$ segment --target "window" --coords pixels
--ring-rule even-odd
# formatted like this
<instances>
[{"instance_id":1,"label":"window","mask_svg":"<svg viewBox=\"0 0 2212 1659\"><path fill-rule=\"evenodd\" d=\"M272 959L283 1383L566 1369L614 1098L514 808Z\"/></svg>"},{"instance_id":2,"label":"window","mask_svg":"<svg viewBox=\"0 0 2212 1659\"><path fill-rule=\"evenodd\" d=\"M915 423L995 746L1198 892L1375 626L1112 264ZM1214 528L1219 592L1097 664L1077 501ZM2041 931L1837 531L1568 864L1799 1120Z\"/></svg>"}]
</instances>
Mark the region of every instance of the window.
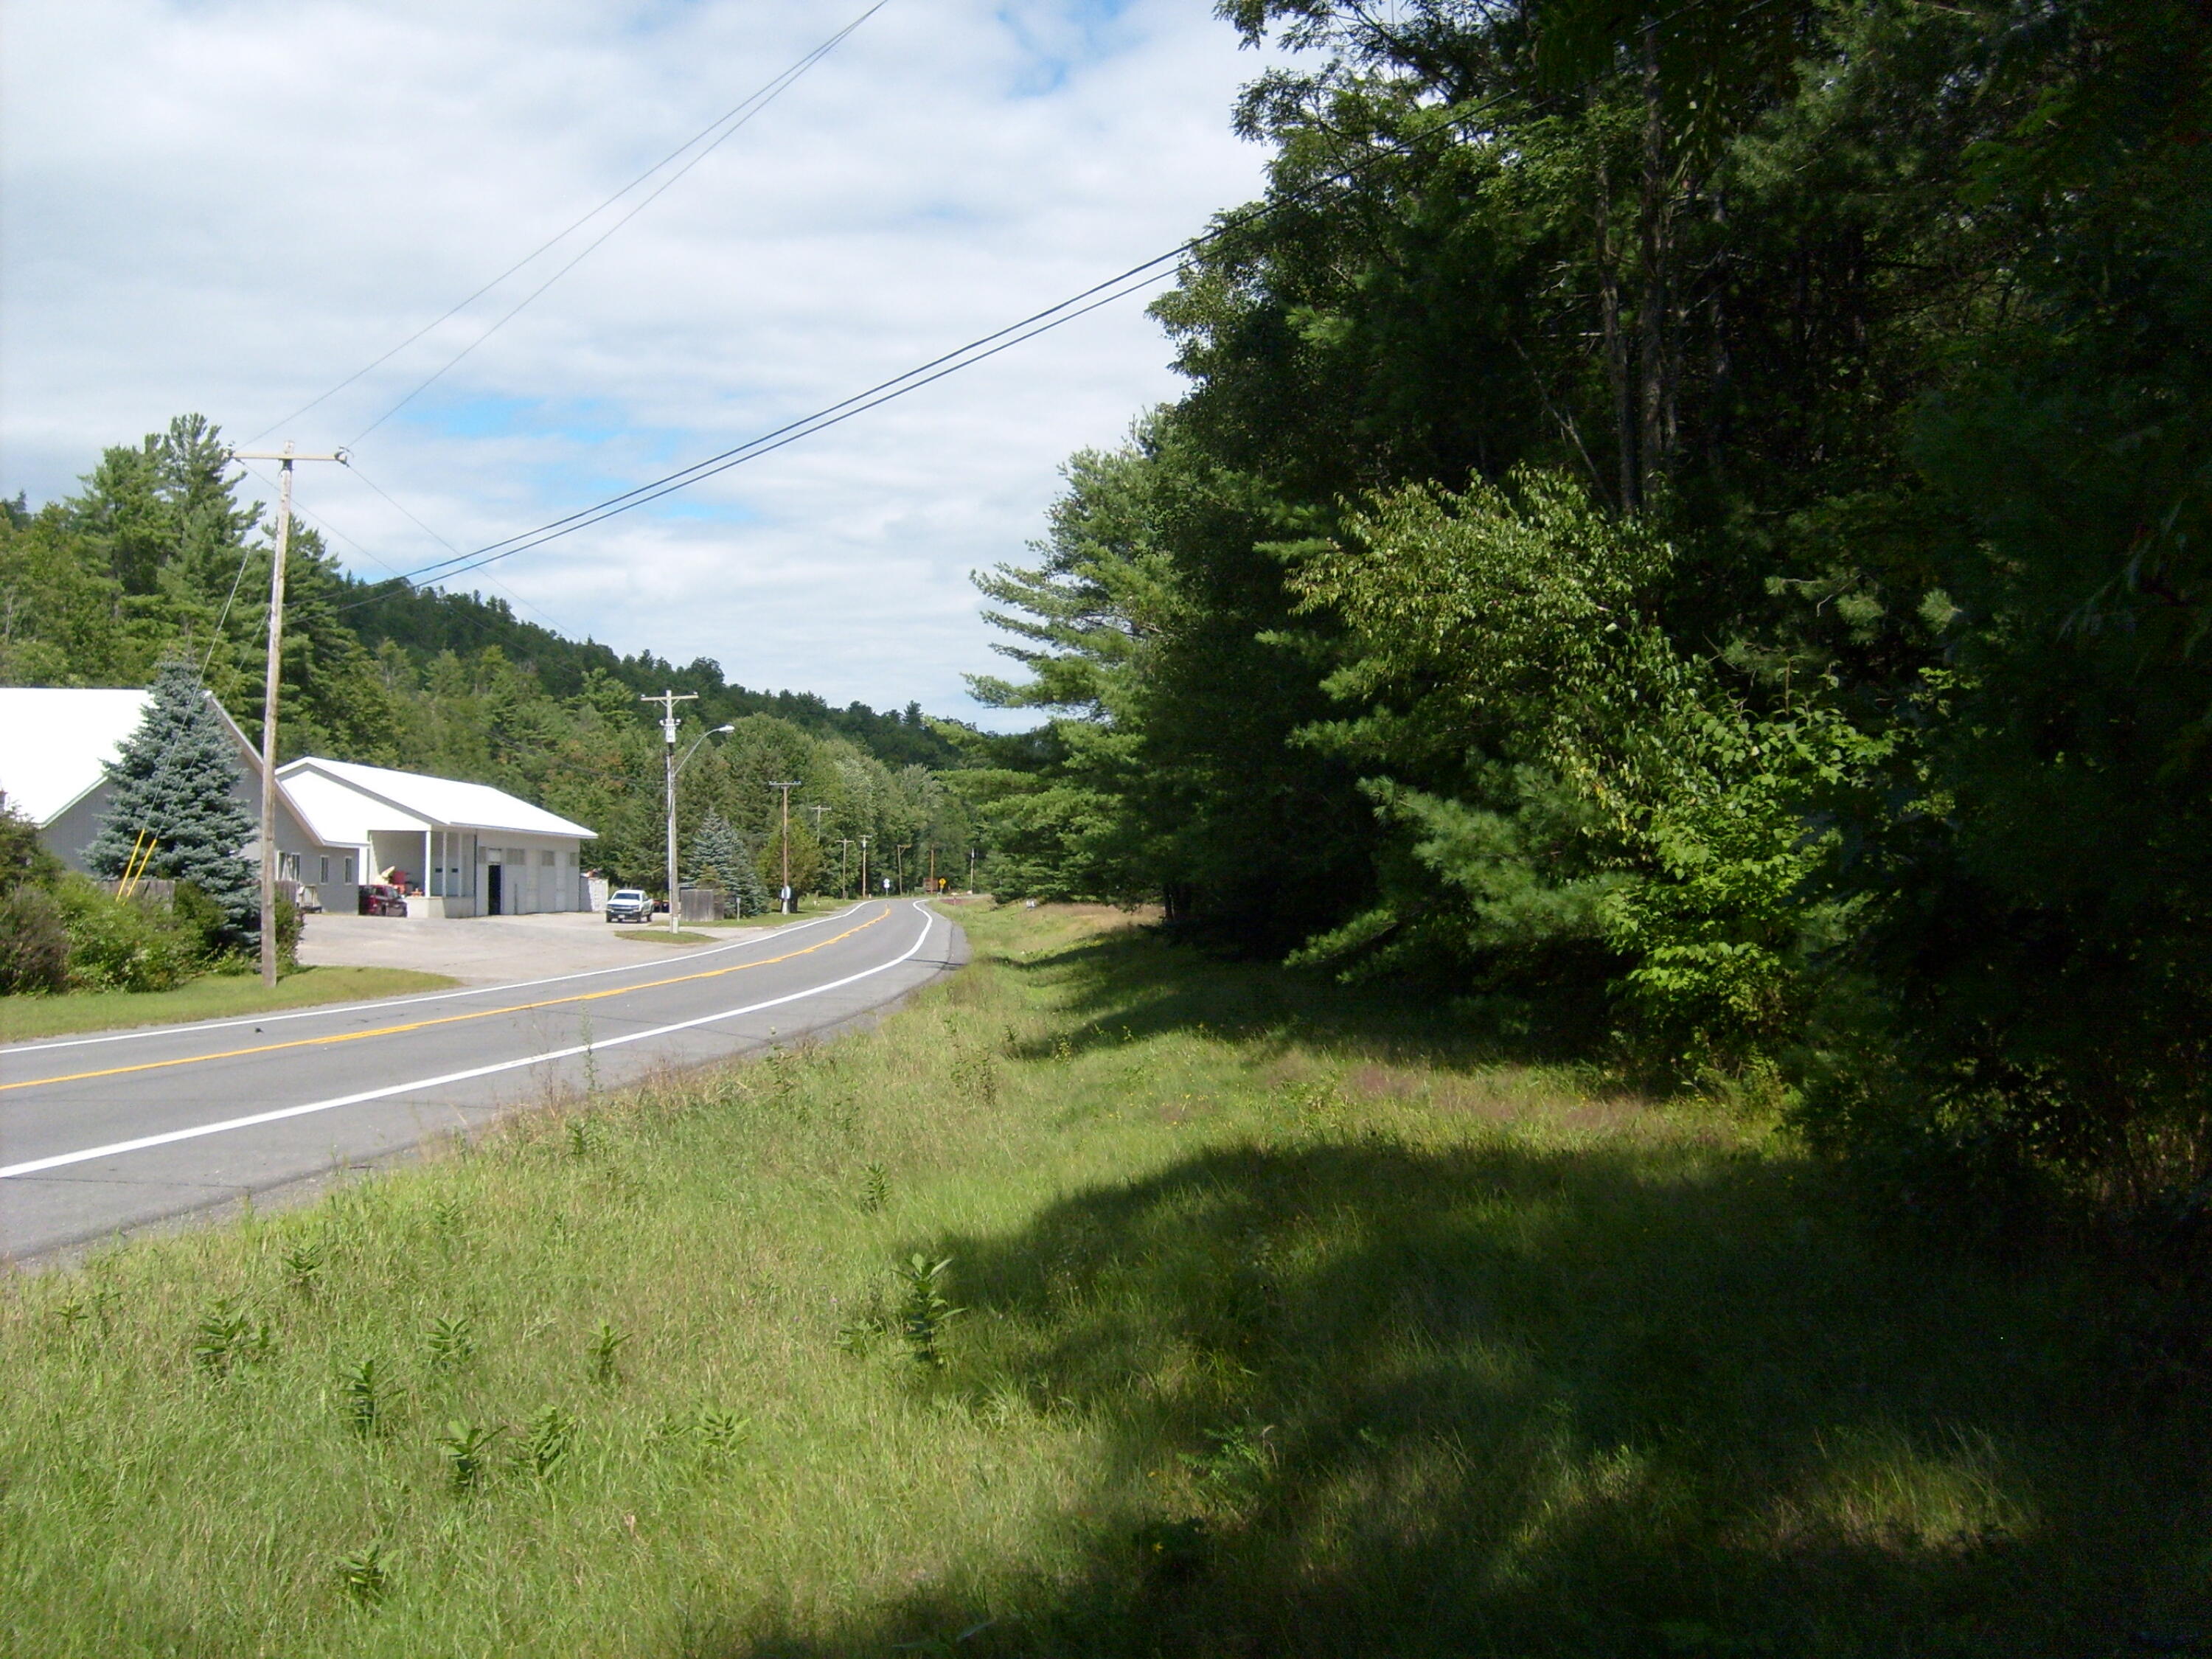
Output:
<instances>
[{"instance_id":1,"label":"window","mask_svg":"<svg viewBox=\"0 0 2212 1659\"><path fill-rule=\"evenodd\" d=\"M574 848L567 850L565 860L567 866L571 869L575 868L578 863L578 853Z\"/></svg>"},{"instance_id":2,"label":"window","mask_svg":"<svg viewBox=\"0 0 2212 1659\"><path fill-rule=\"evenodd\" d=\"M328 856L322 856L319 860L319 882L328 883L331 878L331 861Z\"/></svg>"},{"instance_id":3,"label":"window","mask_svg":"<svg viewBox=\"0 0 2212 1659\"><path fill-rule=\"evenodd\" d=\"M556 863L556 854L553 849L544 849L540 852L539 861L541 867L553 867Z\"/></svg>"},{"instance_id":4,"label":"window","mask_svg":"<svg viewBox=\"0 0 2212 1659\"><path fill-rule=\"evenodd\" d=\"M348 884L353 884L356 881L355 858L348 855L343 860L344 881Z\"/></svg>"}]
</instances>

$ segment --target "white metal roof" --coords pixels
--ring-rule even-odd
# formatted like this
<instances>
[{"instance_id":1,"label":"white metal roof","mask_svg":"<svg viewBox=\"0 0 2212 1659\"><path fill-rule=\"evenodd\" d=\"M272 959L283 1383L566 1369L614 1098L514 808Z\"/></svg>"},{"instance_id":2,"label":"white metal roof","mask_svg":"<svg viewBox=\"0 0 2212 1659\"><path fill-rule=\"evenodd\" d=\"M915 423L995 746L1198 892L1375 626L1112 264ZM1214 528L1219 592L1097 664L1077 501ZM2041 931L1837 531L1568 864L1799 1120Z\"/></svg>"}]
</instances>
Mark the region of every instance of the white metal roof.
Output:
<instances>
[{"instance_id":1,"label":"white metal roof","mask_svg":"<svg viewBox=\"0 0 2212 1659\"><path fill-rule=\"evenodd\" d=\"M55 821L102 781L102 763L116 757L123 743L139 727L152 695L143 689L0 688L0 787L10 805L42 827Z\"/></svg>"},{"instance_id":2,"label":"white metal roof","mask_svg":"<svg viewBox=\"0 0 2212 1659\"><path fill-rule=\"evenodd\" d=\"M279 781L292 781L303 772L311 771L438 827L597 839L596 833L492 787L357 763L306 757L278 768ZM318 815L312 799L302 798L301 805L312 818ZM326 833L318 822L318 834Z\"/></svg>"}]
</instances>

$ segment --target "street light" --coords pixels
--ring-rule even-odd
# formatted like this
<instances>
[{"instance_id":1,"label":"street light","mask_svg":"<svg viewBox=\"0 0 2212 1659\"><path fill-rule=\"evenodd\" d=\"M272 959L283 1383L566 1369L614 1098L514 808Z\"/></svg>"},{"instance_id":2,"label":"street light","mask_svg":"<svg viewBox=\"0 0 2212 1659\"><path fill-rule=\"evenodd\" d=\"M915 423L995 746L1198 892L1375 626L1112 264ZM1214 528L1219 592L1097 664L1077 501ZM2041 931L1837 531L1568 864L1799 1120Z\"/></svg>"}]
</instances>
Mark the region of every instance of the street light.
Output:
<instances>
[{"instance_id":1,"label":"street light","mask_svg":"<svg viewBox=\"0 0 2212 1659\"><path fill-rule=\"evenodd\" d=\"M668 740L665 757L668 763L665 789L667 876L670 906L670 931L672 936L679 933L681 924L676 805L676 785L678 774L710 736L731 733L735 726L726 724L701 735L678 761L676 757L674 745L675 726L672 718L664 727Z\"/></svg>"}]
</instances>

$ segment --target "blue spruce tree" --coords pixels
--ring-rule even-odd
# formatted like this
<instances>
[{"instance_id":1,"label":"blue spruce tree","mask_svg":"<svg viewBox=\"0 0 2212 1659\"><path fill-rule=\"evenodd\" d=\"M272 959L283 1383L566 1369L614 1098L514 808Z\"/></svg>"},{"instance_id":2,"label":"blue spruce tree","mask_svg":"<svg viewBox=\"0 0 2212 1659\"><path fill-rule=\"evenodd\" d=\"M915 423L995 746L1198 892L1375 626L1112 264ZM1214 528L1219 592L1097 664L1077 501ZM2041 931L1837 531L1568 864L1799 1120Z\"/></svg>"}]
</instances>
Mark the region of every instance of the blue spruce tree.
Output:
<instances>
[{"instance_id":1,"label":"blue spruce tree","mask_svg":"<svg viewBox=\"0 0 2212 1659\"><path fill-rule=\"evenodd\" d=\"M116 878L124 872L142 831L150 832L155 845L144 873L192 884L212 901L222 916L227 943L241 943L258 927L258 872L239 849L256 835L255 820L234 793L244 775L223 720L189 664L172 659L157 669L151 702L139 727L105 769L111 785L109 808L93 842L82 852L87 866L96 874Z\"/></svg>"},{"instance_id":2,"label":"blue spruce tree","mask_svg":"<svg viewBox=\"0 0 2212 1659\"><path fill-rule=\"evenodd\" d=\"M686 863L692 881L721 888L734 914L740 916L765 914L771 902L757 871L751 850L718 811L710 810L692 838Z\"/></svg>"}]
</instances>

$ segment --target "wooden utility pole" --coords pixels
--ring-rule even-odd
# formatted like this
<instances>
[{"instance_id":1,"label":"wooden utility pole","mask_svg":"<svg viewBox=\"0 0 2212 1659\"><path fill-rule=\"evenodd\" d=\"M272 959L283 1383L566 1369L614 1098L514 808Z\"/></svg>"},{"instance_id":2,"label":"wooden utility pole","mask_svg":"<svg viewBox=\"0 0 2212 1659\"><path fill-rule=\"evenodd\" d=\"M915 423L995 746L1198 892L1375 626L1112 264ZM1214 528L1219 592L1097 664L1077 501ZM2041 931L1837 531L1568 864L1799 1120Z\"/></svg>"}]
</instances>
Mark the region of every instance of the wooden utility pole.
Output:
<instances>
[{"instance_id":1,"label":"wooden utility pole","mask_svg":"<svg viewBox=\"0 0 2212 1659\"><path fill-rule=\"evenodd\" d=\"M696 694L675 694L671 688L661 694L641 694L640 700L663 707L662 727L665 743L665 848L671 934L680 932L680 893L678 879L676 796L677 760L675 748L678 727L674 706L680 702L696 700Z\"/></svg>"},{"instance_id":2,"label":"wooden utility pole","mask_svg":"<svg viewBox=\"0 0 2212 1659\"><path fill-rule=\"evenodd\" d=\"M791 880L789 853L789 805L791 791L800 786L798 781L770 781L767 787L781 792L781 909L786 914L793 913L794 907Z\"/></svg>"},{"instance_id":3,"label":"wooden utility pole","mask_svg":"<svg viewBox=\"0 0 2212 1659\"><path fill-rule=\"evenodd\" d=\"M850 837L840 837L841 854L840 879L841 900L849 899L849 884L848 877L849 849L853 844Z\"/></svg>"},{"instance_id":4,"label":"wooden utility pole","mask_svg":"<svg viewBox=\"0 0 2212 1659\"><path fill-rule=\"evenodd\" d=\"M860 884L863 899L869 896L868 878L868 850L871 836L864 835L858 837L860 850Z\"/></svg>"},{"instance_id":5,"label":"wooden utility pole","mask_svg":"<svg viewBox=\"0 0 2212 1659\"><path fill-rule=\"evenodd\" d=\"M342 449L328 454L299 455L289 440L281 452L229 452L232 461L275 460L280 463L279 501L272 562L267 633L261 763L259 909L259 951L261 974L265 987L274 988L278 978L278 951L276 924L276 887L278 856L275 842L276 773L282 638L294 465L297 459L346 463L349 453Z\"/></svg>"}]
</instances>

